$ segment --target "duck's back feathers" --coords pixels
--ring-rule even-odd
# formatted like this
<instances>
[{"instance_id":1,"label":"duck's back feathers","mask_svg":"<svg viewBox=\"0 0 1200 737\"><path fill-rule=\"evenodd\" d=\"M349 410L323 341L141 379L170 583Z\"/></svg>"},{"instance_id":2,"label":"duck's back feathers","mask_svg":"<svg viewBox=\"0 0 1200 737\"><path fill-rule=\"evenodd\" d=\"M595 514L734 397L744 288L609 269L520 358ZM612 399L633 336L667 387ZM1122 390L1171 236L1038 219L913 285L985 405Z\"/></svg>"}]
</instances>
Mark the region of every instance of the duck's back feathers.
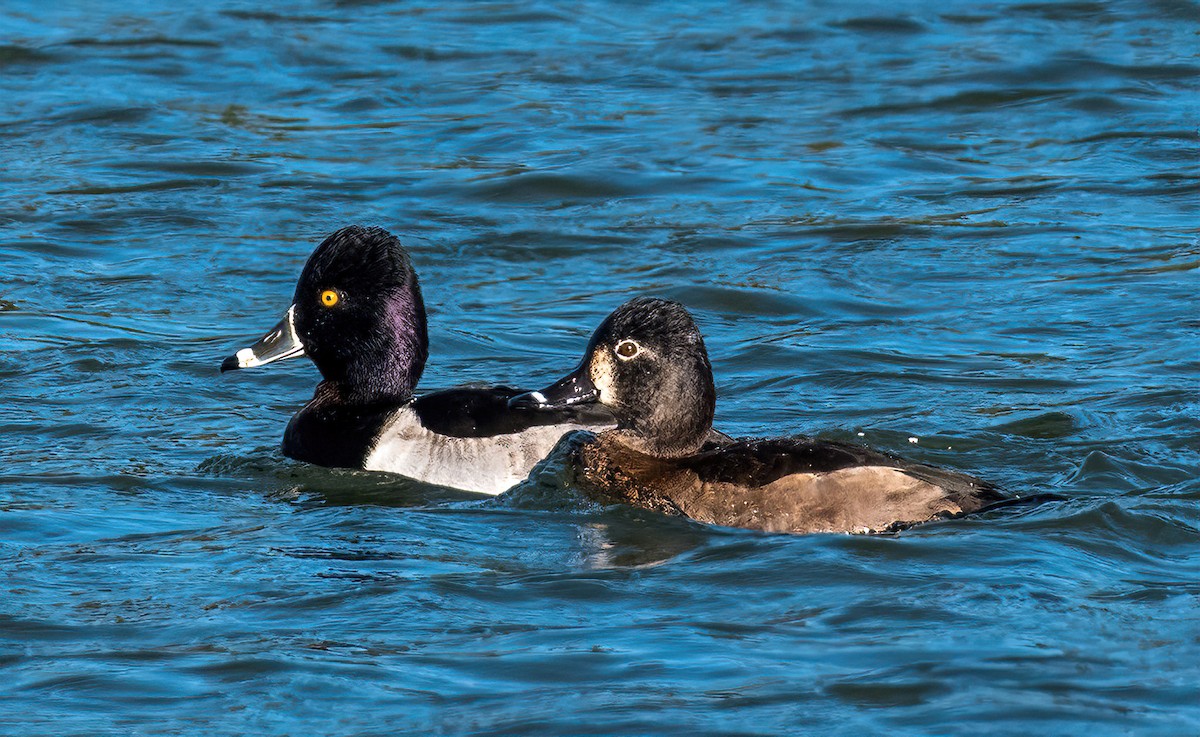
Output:
<instances>
[{"instance_id":1,"label":"duck's back feathers","mask_svg":"<svg viewBox=\"0 0 1200 737\"><path fill-rule=\"evenodd\" d=\"M966 475L902 460L861 446L802 438L739 441L682 459L657 459L632 451L604 435L580 450L583 486L605 498L688 516L703 522L779 532L888 532L919 523L974 512L1004 499L995 487Z\"/></svg>"},{"instance_id":2,"label":"duck's back feathers","mask_svg":"<svg viewBox=\"0 0 1200 737\"><path fill-rule=\"evenodd\" d=\"M910 461L863 446L846 443L797 436L782 438L744 440L694 456L685 463L704 482L728 483L740 486L758 487L767 485L789 475L830 473L865 467L890 467L944 489L950 495L961 499L970 512L1005 498L994 485L962 473Z\"/></svg>"}]
</instances>

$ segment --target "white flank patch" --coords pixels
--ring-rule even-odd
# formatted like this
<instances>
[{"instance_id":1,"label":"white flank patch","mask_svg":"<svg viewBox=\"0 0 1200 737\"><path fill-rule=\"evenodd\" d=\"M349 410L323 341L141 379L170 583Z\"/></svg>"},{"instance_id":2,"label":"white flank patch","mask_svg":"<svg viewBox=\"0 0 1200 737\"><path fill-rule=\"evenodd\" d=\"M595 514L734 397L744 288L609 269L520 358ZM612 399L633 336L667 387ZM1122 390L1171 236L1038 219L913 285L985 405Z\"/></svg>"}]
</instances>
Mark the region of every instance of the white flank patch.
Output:
<instances>
[{"instance_id":1,"label":"white flank patch","mask_svg":"<svg viewBox=\"0 0 1200 737\"><path fill-rule=\"evenodd\" d=\"M406 406L391 416L364 463L365 469L392 472L423 482L491 495L498 495L525 479L534 466L546 457L565 433L587 428L576 423L533 427L523 432L496 436L464 438L436 434L422 427L415 412Z\"/></svg>"}]
</instances>

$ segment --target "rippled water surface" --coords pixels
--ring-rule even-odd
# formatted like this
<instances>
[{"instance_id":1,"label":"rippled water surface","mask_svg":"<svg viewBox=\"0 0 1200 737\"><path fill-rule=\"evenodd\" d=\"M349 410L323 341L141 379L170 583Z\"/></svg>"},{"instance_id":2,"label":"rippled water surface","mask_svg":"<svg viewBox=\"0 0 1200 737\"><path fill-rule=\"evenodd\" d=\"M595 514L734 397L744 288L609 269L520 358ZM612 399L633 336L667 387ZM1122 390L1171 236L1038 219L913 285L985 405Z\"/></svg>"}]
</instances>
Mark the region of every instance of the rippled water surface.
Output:
<instances>
[{"instance_id":1,"label":"rippled water surface","mask_svg":"<svg viewBox=\"0 0 1200 737\"><path fill-rule=\"evenodd\" d=\"M1200 194L1200 5L1186 0L1119 2L493 3L314 2L100 3L10 1L0 11L0 691L0 733L67 734L186 733L395 734L1200 734L1200 293L1197 205ZM705 331L720 391L717 425L734 435L808 433L863 442L991 478L1017 493L1057 493L1062 501L911 530L897 537L777 536L710 528L621 508L596 508L553 486L554 470L499 500L454 494L383 475L322 470L285 460L276 449L287 419L308 397L318 375L306 360L222 377L218 361L276 322L310 249L334 228L353 223L385 225L410 247L429 303L432 352L425 389L479 379L537 386L573 367L593 326L626 296L649 293L685 301Z\"/></svg>"}]
</instances>

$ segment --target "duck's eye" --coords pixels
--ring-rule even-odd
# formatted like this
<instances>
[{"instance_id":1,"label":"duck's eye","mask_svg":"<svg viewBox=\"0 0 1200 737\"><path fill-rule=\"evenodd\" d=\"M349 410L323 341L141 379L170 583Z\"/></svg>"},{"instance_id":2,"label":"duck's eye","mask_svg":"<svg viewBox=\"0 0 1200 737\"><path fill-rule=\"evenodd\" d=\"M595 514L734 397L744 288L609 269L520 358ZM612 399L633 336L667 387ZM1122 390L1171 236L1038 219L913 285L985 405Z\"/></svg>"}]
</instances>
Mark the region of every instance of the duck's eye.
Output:
<instances>
[{"instance_id":1,"label":"duck's eye","mask_svg":"<svg viewBox=\"0 0 1200 737\"><path fill-rule=\"evenodd\" d=\"M338 304L340 298L337 292L333 290L324 290L320 296L321 303L327 307L332 307Z\"/></svg>"},{"instance_id":2,"label":"duck's eye","mask_svg":"<svg viewBox=\"0 0 1200 737\"><path fill-rule=\"evenodd\" d=\"M629 360L640 353L640 347L634 340L625 340L618 343L615 350L618 357L624 360Z\"/></svg>"}]
</instances>

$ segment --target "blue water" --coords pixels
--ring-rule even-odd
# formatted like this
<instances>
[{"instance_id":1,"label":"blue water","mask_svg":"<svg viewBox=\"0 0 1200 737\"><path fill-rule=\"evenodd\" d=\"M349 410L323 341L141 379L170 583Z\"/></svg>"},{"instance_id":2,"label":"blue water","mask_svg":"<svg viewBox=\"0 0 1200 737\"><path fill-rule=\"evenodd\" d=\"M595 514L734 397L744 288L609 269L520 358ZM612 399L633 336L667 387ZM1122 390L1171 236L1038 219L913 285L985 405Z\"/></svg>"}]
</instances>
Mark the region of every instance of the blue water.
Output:
<instances>
[{"instance_id":1,"label":"blue water","mask_svg":"<svg viewBox=\"0 0 1200 737\"><path fill-rule=\"evenodd\" d=\"M0 15L0 734L952 734L1200 734L1200 225L1200 64L1196 2L824 2L743 4L284 2L5 2ZM382 475L317 469L285 460L276 449L288 417L309 397L318 375L304 360L220 376L219 360L275 324L310 249L338 226L379 224L399 234L414 256L431 314L427 390L478 379L539 386L575 365L592 327L627 296L649 293L686 302L705 333L720 391L716 425L734 435L814 434L857 441L987 477L1018 493L1054 492L1063 501L914 529L897 537L777 536L710 528L629 509L592 507L561 486L553 464L510 496L480 500Z\"/></svg>"}]
</instances>

